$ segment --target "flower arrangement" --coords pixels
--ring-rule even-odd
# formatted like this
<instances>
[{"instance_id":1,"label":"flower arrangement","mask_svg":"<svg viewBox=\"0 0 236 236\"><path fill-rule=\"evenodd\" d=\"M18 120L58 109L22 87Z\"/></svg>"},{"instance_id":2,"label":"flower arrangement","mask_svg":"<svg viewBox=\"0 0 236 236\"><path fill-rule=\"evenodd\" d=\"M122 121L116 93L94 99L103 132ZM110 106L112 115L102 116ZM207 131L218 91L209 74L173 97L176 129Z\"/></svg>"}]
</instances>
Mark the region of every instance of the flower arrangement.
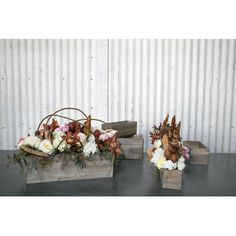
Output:
<instances>
[{"instance_id":1,"label":"flower arrangement","mask_svg":"<svg viewBox=\"0 0 236 236\"><path fill-rule=\"evenodd\" d=\"M122 155L121 146L117 138L115 130L104 130L92 127L91 122L93 120L101 121L97 119L92 119L90 115L86 116L81 110L74 108L63 108L48 116L43 119L34 135L29 136L25 138L21 138L17 146L19 152L14 154L14 161L19 162L21 166L27 163L26 157L32 157L30 159L42 161L50 158L51 160L59 155L73 160L82 167L86 167L86 161L92 161L93 154L98 154L103 157L113 160L114 158L118 160L118 157ZM58 115L57 113L66 109L73 109L81 112L85 115L85 119L74 120L70 118ZM67 119L71 122L59 124L57 120L53 118L51 123L49 124L50 119L56 116ZM47 118L46 123L42 124ZM41 125L44 127L40 130Z\"/></svg>"},{"instance_id":2,"label":"flower arrangement","mask_svg":"<svg viewBox=\"0 0 236 236\"><path fill-rule=\"evenodd\" d=\"M148 150L148 159L159 169L177 170L182 171L186 167L185 160L189 160L190 156L189 149L182 144L180 135L181 121L176 125L176 119L174 115L171 121L171 124L168 123L169 115L168 113L163 123L160 123L159 128L154 124L153 129L150 133L151 140L153 147Z\"/></svg>"}]
</instances>

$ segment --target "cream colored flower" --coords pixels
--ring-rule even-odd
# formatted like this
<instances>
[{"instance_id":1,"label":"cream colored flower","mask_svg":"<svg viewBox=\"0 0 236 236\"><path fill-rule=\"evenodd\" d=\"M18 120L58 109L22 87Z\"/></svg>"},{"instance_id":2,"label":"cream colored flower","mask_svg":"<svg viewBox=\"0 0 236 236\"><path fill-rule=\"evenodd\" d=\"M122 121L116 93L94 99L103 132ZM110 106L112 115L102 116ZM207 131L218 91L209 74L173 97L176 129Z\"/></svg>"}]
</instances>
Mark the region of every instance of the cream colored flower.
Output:
<instances>
[{"instance_id":1,"label":"cream colored flower","mask_svg":"<svg viewBox=\"0 0 236 236\"><path fill-rule=\"evenodd\" d=\"M62 140L62 138L60 137L56 138L55 137L52 144L54 149L55 148L56 149Z\"/></svg>"},{"instance_id":2,"label":"cream colored flower","mask_svg":"<svg viewBox=\"0 0 236 236\"><path fill-rule=\"evenodd\" d=\"M38 149L43 152L47 154L51 154L53 150L53 147L50 141L46 139L42 141L41 142L39 145Z\"/></svg>"},{"instance_id":3,"label":"cream colored flower","mask_svg":"<svg viewBox=\"0 0 236 236\"><path fill-rule=\"evenodd\" d=\"M66 134L64 132L59 130L60 131L54 131L53 133L53 137L56 138L64 136Z\"/></svg>"},{"instance_id":4,"label":"cream colored flower","mask_svg":"<svg viewBox=\"0 0 236 236\"><path fill-rule=\"evenodd\" d=\"M159 157L163 157L164 155L164 150L162 148L158 148L154 151L153 155Z\"/></svg>"},{"instance_id":5,"label":"cream colored flower","mask_svg":"<svg viewBox=\"0 0 236 236\"><path fill-rule=\"evenodd\" d=\"M164 155L164 150L162 148L158 148L154 151L152 159L150 160L153 164L154 163L155 166L157 166L157 161L161 158L165 158Z\"/></svg>"},{"instance_id":6,"label":"cream colored flower","mask_svg":"<svg viewBox=\"0 0 236 236\"><path fill-rule=\"evenodd\" d=\"M29 146L34 148L38 148L39 145L41 141L41 139L36 136L30 136L26 137L23 141L22 143L21 141L21 145L24 145Z\"/></svg>"},{"instance_id":7,"label":"cream colored flower","mask_svg":"<svg viewBox=\"0 0 236 236\"><path fill-rule=\"evenodd\" d=\"M150 162L152 162L156 167L157 163L157 162L159 158L155 156L153 156L151 160L150 158Z\"/></svg>"},{"instance_id":8,"label":"cream colored flower","mask_svg":"<svg viewBox=\"0 0 236 236\"><path fill-rule=\"evenodd\" d=\"M174 163L170 160L166 160L168 161L165 161L164 165L166 169L172 170L176 168L176 163Z\"/></svg>"},{"instance_id":9,"label":"cream colored flower","mask_svg":"<svg viewBox=\"0 0 236 236\"><path fill-rule=\"evenodd\" d=\"M154 143L154 147L156 148L160 148L162 145L162 143L160 139L156 140Z\"/></svg>"},{"instance_id":10,"label":"cream colored flower","mask_svg":"<svg viewBox=\"0 0 236 236\"><path fill-rule=\"evenodd\" d=\"M61 153L62 152L68 149L68 145L65 140L59 145L58 149Z\"/></svg>"},{"instance_id":11,"label":"cream colored flower","mask_svg":"<svg viewBox=\"0 0 236 236\"><path fill-rule=\"evenodd\" d=\"M56 149L58 146L58 150L61 152L66 151L64 150L68 149L68 145L65 140L63 142L62 139L63 141L62 137L58 136L60 137L58 137L53 140L53 144L52 144L54 149Z\"/></svg>"},{"instance_id":12,"label":"cream colored flower","mask_svg":"<svg viewBox=\"0 0 236 236\"><path fill-rule=\"evenodd\" d=\"M97 150L97 145L93 142L89 142L85 143L85 144L83 148L83 152L84 156L89 156L90 154L94 154Z\"/></svg>"},{"instance_id":13,"label":"cream colored flower","mask_svg":"<svg viewBox=\"0 0 236 236\"><path fill-rule=\"evenodd\" d=\"M88 139L88 142L94 142L95 140L95 138L93 134L91 134Z\"/></svg>"},{"instance_id":14,"label":"cream colored flower","mask_svg":"<svg viewBox=\"0 0 236 236\"><path fill-rule=\"evenodd\" d=\"M180 171L184 169L186 165L185 165L184 161L185 161L184 157L181 156L179 159L177 165L179 171L180 169Z\"/></svg>"},{"instance_id":15,"label":"cream colored flower","mask_svg":"<svg viewBox=\"0 0 236 236\"><path fill-rule=\"evenodd\" d=\"M165 168L165 166L166 158L164 157L162 157L158 159L156 163L157 168L160 169Z\"/></svg>"},{"instance_id":16,"label":"cream colored flower","mask_svg":"<svg viewBox=\"0 0 236 236\"><path fill-rule=\"evenodd\" d=\"M78 137L79 137L80 142L84 145L86 141L87 137L85 134L80 132L77 136Z\"/></svg>"}]
</instances>

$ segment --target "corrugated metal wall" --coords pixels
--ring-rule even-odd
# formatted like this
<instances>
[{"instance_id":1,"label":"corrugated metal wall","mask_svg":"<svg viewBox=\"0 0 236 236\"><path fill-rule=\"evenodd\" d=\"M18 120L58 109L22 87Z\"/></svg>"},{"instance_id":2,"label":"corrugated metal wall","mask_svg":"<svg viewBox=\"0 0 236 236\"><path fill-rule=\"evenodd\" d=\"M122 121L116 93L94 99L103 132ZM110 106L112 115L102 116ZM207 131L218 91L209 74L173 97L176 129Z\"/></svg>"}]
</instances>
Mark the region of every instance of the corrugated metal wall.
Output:
<instances>
[{"instance_id":1,"label":"corrugated metal wall","mask_svg":"<svg viewBox=\"0 0 236 236\"><path fill-rule=\"evenodd\" d=\"M69 106L75 106L104 120L113 121L124 119L138 120L138 132L145 135L145 146L150 145L148 133L154 123L159 123L165 116L167 112L177 115L177 120L181 120L183 124L182 135L184 139L195 139L200 140L210 148L211 152L236 152L236 109L235 84L236 44L235 40L0 40L0 103L1 107L0 124L0 149L13 149L19 138L35 131L40 119L58 108Z\"/></svg>"},{"instance_id":2,"label":"corrugated metal wall","mask_svg":"<svg viewBox=\"0 0 236 236\"><path fill-rule=\"evenodd\" d=\"M0 103L1 107L0 122L0 149L14 149L20 137L28 135L27 133L33 134L42 118L56 110L63 107L79 107L87 113L91 113L97 115L103 119L107 119L107 103L106 88L102 87L101 84L107 84L107 73L101 73L104 69L104 59L100 60L100 57L107 57L107 40L0 40ZM105 66L105 71L107 71L107 60ZM102 97L101 88L105 93ZM102 105L101 99L106 100ZM102 114L105 109L105 115ZM100 85L97 80L101 81ZM67 115L75 115L71 113Z\"/></svg>"},{"instance_id":3,"label":"corrugated metal wall","mask_svg":"<svg viewBox=\"0 0 236 236\"><path fill-rule=\"evenodd\" d=\"M236 44L235 40L110 40L109 43L109 92L109 119L112 121L123 119L128 119L137 120L139 125L139 133L145 134L145 140L146 146L150 145L148 134L152 127L153 123L159 124L159 122L163 120L167 113L171 115L176 114L178 120L182 120L182 135L183 139L200 140L210 148L211 152L236 152L236 119L235 74Z\"/></svg>"}]
</instances>

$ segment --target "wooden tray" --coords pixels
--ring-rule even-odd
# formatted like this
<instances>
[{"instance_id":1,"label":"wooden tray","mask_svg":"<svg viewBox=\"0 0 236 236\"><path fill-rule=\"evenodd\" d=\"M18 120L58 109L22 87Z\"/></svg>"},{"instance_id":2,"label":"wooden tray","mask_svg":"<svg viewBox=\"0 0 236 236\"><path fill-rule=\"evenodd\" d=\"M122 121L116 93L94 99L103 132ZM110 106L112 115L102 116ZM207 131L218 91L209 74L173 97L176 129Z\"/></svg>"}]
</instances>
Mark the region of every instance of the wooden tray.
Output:
<instances>
[{"instance_id":1,"label":"wooden tray","mask_svg":"<svg viewBox=\"0 0 236 236\"><path fill-rule=\"evenodd\" d=\"M130 137L136 134L137 132L137 122L135 121L130 121L126 120L124 121L114 122L102 124L102 128L103 130L112 129L118 131L117 136L118 137Z\"/></svg>"},{"instance_id":2,"label":"wooden tray","mask_svg":"<svg viewBox=\"0 0 236 236\"><path fill-rule=\"evenodd\" d=\"M190 150L190 162L191 164L208 165L209 161L209 149L199 141L192 141L186 140L188 141L183 141L184 146L187 146Z\"/></svg>"},{"instance_id":3,"label":"wooden tray","mask_svg":"<svg viewBox=\"0 0 236 236\"><path fill-rule=\"evenodd\" d=\"M143 136L141 135L135 135L135 136L128 138L119 138L119 142L121 143L121 147L123 151L126 160L127 159L131 159L142 160L143 158Z\"/></svg>"},{"instance_id":4,"label":"wooden tray","mask_svg":"<svg viewBox=\"0 0 236 236\"><path fill-rule=\"evenodd\" d=\"M67 160L63 166L63 158L59 156L60 157L55 157L55 159L45 163L44 165L39 165L38 170L34 169L27 169L26 178L26 183L29 184L35 183L54 182L62 181L77 180L84 179L107 178L113 178L113 160L106 160L98 155L94 153L93 157L93 161L86 161L86 167L82 168L75 164L74 160Z\"/></svg>"}]
</instances>

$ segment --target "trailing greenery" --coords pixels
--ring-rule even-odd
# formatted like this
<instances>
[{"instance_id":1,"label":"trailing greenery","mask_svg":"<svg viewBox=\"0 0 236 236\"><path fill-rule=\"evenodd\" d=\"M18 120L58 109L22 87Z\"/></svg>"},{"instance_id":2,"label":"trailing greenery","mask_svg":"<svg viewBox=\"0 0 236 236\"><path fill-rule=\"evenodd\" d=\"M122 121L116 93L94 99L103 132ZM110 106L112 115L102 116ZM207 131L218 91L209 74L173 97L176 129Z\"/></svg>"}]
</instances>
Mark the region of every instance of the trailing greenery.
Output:
<instances>
[{"instance_id":1,"label":"trailing greenery","mask_svg":"<svg viewBox=\"0 0 236 236\"><path fill-rule=\"evenodd\" d=\"M9 161L8 166L12 163L17 164L22 168L23 172L29 169L33 169L38 170L40 166L41 167L48 165L49 165L54 161L58 160L62 160L62 169L67 165L69 161L74 161L75 165L79 166L81 168L86 168L86 162L92 162L96 163L96 159L93 154L87 157L84 157L83 153L81 152L66 151L62 153L57 152L52 155L45 157L32 156L32 154L30 154L22 150L18 150L10 156L8 156ZM102 160L111 161L115 167L116 166L117 166L122 156L119 158L114 158L114 154L108 150L105 151L97 153L101 159Z\"/></svg>"}]
</instances>

